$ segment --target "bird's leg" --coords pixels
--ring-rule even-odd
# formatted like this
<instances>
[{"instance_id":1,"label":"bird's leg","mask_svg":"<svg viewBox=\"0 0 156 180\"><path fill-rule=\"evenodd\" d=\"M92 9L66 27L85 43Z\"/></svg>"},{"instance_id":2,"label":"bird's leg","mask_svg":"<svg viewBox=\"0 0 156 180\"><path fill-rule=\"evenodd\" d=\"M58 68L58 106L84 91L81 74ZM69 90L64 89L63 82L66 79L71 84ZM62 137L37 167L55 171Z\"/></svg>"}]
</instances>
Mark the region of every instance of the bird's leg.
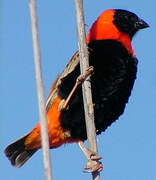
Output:
<instances>
[{"instance_id":1,"label":"bird's leg","mask_svg":"<svg viewBox=\"0 0 156 180\"><path fill-rule=\"evenodd\" d=\"M76 82L74 86L68 96L67 99L63 99L60 104L59 107L61 112L62 111L68 109L68 104L69 106L70 101L72 98L75 92L79 85L83 83L91 74L92 76L94 69L93 71L93 66L91 66L84 72L86 73L82 74L79 76L78 77L76 80Z\"/></svg>"},{"instance_id":2,"label":"bird's leg","mask_svg":"<svg viewBox=\"0 0 156 180\"><path fill-rule=\"evenodd\" d=\"M79 141L78 144L80 148L86 157L88 161L87 163L84 167L84 172L92 173L95 172L99 172L103 170L103 166L101 162L99 162L100 158L101 160L102 158L103 157L96 155L87 148L85 146L83 142L84 141Z\"/></svg>"}]
</instances>

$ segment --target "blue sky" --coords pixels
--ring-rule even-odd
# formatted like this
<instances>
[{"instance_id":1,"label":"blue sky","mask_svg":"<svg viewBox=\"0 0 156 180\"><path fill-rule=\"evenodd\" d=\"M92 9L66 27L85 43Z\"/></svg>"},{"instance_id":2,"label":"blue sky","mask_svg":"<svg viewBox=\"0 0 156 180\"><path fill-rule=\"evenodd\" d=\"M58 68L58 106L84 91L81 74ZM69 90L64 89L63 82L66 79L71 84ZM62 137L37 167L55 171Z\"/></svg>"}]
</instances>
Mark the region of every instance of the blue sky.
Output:
<instances>
[{"instance_id":1,"label":"blue sky","mask_svg":"<svg viewBox=\"0 0 156 180\"><path fill-rule=\"evenodd\" d=\"M93 1L85 0L85 17L88 30L93 22L104 9L113 8L123 8L134 12L150 24L150 28L140 31L133 40L133 46L139 60L138 75L132 95L124 113L117 122L112 125L107 131L98 137L98 142L99 154L103 156L104 171L101 174L101 179L108 180L112 180L116 179L121 180L156 180L156 148L155 133L156 123L155 119L156 115L155 105L156 99L156 80L155 76L156 72L156 59L155 50L156 32L155 9L156 4L155 0L144 1L136 0L127 1L121 0L116 1L112 0L108 1L100 0ZM18 169L12 167L6 158L3 153L5 146L29 131L38 121L38 109L34 71L33 56L28 0L12 0L2 0L0 5L0 58L0 87L1 91L0 112L0 165L1 179L10 180L25 180L30 179L42 180L44 177L43 171L42 154L39 150L22 168ZM77 43L75 19L74 1L49 1L44 1L38 0L38 8L42 61L46 96L47 96L52 82L63 69L68 60L77 49ZM51 151L53 170L53 179L68 180L91 179L90 174L86 174L82 173L82 168L86 160L75 143L71 145L66 145Z\"/></svg>"}]
</instances>

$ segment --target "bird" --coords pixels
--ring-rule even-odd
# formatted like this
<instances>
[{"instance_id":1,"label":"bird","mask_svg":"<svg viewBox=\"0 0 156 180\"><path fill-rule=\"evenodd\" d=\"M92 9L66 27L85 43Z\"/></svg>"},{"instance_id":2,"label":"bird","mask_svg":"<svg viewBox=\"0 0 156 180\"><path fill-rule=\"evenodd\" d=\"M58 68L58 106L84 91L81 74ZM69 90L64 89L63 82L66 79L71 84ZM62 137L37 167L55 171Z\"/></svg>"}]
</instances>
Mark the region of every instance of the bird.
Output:
<instances>
[{"instance_id":1,"label":"bird","mask_svg":"<svg viewBox=\"0 0 156 180\"><path fill-rule=\"evenodd\" d=\"M136 77L137 71L138 61L132 46L132 39L139 30L149 27L148 24L134 13L123 9L109 9L102 12L92 25L87 35L86 40L88 46L89 60L89 64L91 71L89 69L93 102L95 121L96 134L98 135L103 132L124 113L124 110L131 94ZM58 76L52 85L49 95L47 99L46 108L47 123L50 149L56 148L67 143L78 143L80 147L88 159L91 159L91 154L89 150L85 148L83 143L87 138L82 92L82 86L80 85L75 88L74 92L67 103L65 108L61 108L64 104L80 76L80 71L79 52L77 51L72 57L62 73ZM6 147L4 151L6 156L14 167L21 167L37 150L41 148L40 123L38 123L31 131ZM98 167L100 170L101 166Z\"/></svg>"}]
</instances>

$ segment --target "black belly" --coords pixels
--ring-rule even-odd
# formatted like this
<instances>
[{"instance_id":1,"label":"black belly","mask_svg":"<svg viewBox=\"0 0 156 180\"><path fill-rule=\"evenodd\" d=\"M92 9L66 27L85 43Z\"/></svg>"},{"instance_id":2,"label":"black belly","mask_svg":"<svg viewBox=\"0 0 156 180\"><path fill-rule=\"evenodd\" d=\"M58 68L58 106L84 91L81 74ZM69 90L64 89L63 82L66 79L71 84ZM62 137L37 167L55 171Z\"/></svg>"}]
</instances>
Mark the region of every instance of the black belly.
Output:
<instances>
[{"instance_id":1,"label":"black belly","mask_svg":"<svg viewBox=\"0 0 156 180\"><path fill-rule=\"evenodd\" d=\"M94 66L94 75L92 75L91 80L93 100L94 105L95 123L97 131L97 134L99 134L103 131L109 126L116 120L118 119L120 115L124 112L125 106L128 101L136 77L137 65L137 59L129 54L127 50L123 47L121 43L113 40L102 40L98 41L93 41L88 45L89 49L89 61L91 66ZM70 131L72 138L84 140L87 138L86 131L84 115L83 101L82 94L82 89L83 88L79 87L76 92L69 106L69 109L63 112L60 117L61 124L64 129ZM61 83L58 88L59 94L62 98L66 98L74 85L76 80L80 73L80 66L78 65L70 74L63 78Z\"/></svg>"}]
</instances>

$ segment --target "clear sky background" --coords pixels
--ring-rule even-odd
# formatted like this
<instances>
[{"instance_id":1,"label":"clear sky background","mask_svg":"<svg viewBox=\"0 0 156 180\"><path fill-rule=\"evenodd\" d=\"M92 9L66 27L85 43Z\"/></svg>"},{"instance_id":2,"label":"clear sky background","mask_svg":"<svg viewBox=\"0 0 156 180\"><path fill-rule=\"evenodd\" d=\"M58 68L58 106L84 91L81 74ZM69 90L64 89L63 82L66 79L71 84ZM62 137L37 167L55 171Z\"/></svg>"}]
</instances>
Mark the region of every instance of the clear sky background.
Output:
<instances>
[{"instance_id":1,"label":"clear sky background","mask_svg":"<svg viewBox=\"0 0 156 180\"><path fill-rule=\"evenodd\" d=\"M155 104L156 100L156 25L156 13L155 9L156 5L156 0L150 0L146 1L140 0L93 0L85 0L85 17L88 30L93 22L102 11L109 8L123 8L134 12L150 24L150 28L140 31L133 40L133 46L139 60L138 71L138 75L132 95L124 113L117 122L112 125L107 131L98 137L98 142L99 154L103 156L104 171L101 174L101 180L156 180L156 174L156 108ZM41 150L36 153L22 168L18 169L12 167L4 155L3 151L6 145L10 143L29 131L38 121L38 108L35 81L32 44L28 0L1 0L0 5L0 93L1 97L0 104L0 179L7 180L44 180L42 157ZM46 95L47 96L52 82L63 69L68 60L77 49L77 41L75 17L74 1L50 0L44 1L38 0L38 8L40 35L42 53L43 71ZM90 174L86 174L82 173L82 166L86 163L86 159L78 148L76 144L62 146L55 150L51 150L54 180L73 180L91 179Z\"/></svg>"}]
</instances>

